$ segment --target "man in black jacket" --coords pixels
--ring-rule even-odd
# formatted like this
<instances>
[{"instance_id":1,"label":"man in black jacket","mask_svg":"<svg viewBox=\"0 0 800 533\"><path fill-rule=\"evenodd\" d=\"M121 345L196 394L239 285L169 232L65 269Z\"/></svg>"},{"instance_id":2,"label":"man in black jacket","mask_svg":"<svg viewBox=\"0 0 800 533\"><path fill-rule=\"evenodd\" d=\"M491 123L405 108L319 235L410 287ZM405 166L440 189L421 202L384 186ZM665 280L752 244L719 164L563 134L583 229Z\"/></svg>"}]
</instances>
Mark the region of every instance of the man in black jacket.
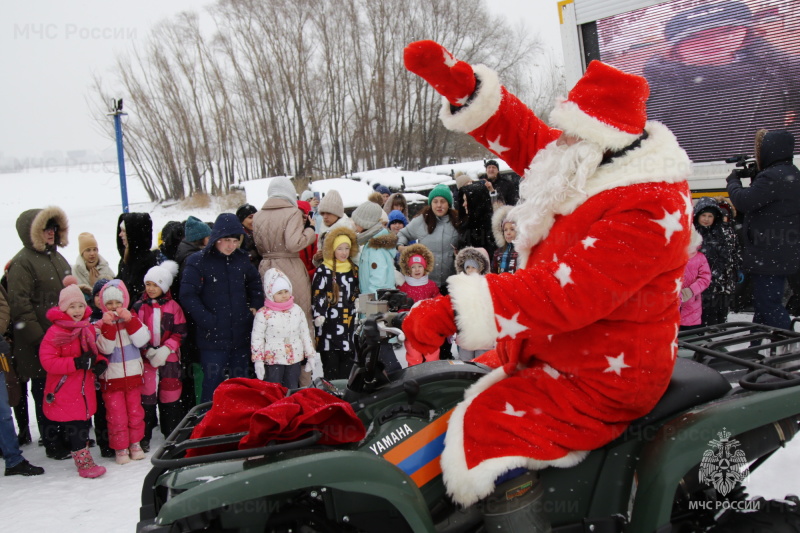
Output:
<instances>
[{"instance_id":1,"label":"man in black jacket","mask_svg":"<svg viewBox=\"0 0 800 533\"><path fill-rule=\"evenodd\" d=\"M507 176L500 175L499 170L499 166L496 160L490 159L484 163L486 171L485 176L485 185L490 192L493 205L515 205L519 198L519 184L511 178Z\"/></svg>"},{"instance_id":2,"label":"man in black jacket","mask_svg":"<svg viewBox=\"0 0 800 533\"><path fill-rule=\"evenodd\" d=\"M800 170L793 164L794 136L786 130L759 130L756 136L756 159L760 171L747 189L742 186L740 172L735 169L727 179L727 190L735 208L744 214L744 223L742 233L744 249L743 270L751 275L753 282L754 308L754 322L786 329L790 329L790 316L782 304L782 297L787 276L797 271L800 266Z\"/></svg>"}]
</instances>

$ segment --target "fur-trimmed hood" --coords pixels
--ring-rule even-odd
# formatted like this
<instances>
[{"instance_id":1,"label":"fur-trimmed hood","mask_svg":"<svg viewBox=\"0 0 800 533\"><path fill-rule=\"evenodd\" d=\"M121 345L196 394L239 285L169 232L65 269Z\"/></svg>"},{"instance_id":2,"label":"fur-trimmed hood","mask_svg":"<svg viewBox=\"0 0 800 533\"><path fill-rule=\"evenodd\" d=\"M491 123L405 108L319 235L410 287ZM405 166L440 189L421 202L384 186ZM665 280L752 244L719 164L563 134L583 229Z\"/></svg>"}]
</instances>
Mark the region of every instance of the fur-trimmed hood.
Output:
<instances>
[{"instance_id":1,"label":"fur-trimmed hood","mask_svg":"<svg viewBox=\"0 0 800 533\"><path fill-rule=\"evenodd\" d=\"M390 231L384 230L388 233L379 233L368 241L368 246L375 249L387 249L392 250L396 248L398 239L397 235Z\"/></svg>"},{"instance_id":2,"label":"fur-trimmed hood","mask_svg":"<svg viewBox=\"0 0 800 533\"><path fill-rule=\"evenodd\" d=\"M508 205L502 205L495 210L492 216L492 229L496 244L500 248L504 247L507 243L504 238L503 225L503 221L507 219L512 207Z\"/></svg>"},{"instance_id":3,"label":"fur-trimmed hood","mask_svg":"<svg viewBox=\"0 0 800 533\"><path fill-rule=\"evenodd\" d=\"M46 252L46 244L42 234L49 220L54 219L59 226L59 231L57 232L55 246L64 248L68 245L68 234L69 230L68 219L65 213L60 207L50 206L43 209L30 209L20 214L16 222L16 228L19 236L24 246L33 249L38 252Z\"/></svg>"},{"instance_id":4,"label":"fur-trimmed hood","mask_svg":"<svg viewBox=\"0 0 800 533\"><path fill-rule=\"evenodd\" d=\"M420 255L426 260L425 275L428 275L433 270L435 262L435 258L433 254L424 244L416 243L404 248L400 255L399 261L399 265L401 272L404 276L411 276L411 272L407 261L414 255Z\"/></svg>"},{"instance_id":5,"label":"fur-trimmed hood","mask_svg":"<svg viewBox=\"0 0 800 533\"><path fill-rule=\"evenodd\" d=\"M341 235L347 235L351 242L350 254L349 258L352 260L359 254L359 247L357 243L357 237L354 231L347 227L341 226L328 231L325 235L323 243L323 259L328 260L333 260L334 256L334 243L337 237Z\"/></svg>"},{"instance_id":6,"label":"fur-trimmed hood","mask_svg":"<svg viewBox=\"0 0 800 533\"><path fill-rule=\"evenodd\" d=\"M479 263L480 269L480 274L483 275L490 272L491 264L488 254L483 248L465 247L458 252L455 259L455 266L458 274L464 273L465 269L464 265L467 260L472 259Z\"/></svg>"}]
</instances>

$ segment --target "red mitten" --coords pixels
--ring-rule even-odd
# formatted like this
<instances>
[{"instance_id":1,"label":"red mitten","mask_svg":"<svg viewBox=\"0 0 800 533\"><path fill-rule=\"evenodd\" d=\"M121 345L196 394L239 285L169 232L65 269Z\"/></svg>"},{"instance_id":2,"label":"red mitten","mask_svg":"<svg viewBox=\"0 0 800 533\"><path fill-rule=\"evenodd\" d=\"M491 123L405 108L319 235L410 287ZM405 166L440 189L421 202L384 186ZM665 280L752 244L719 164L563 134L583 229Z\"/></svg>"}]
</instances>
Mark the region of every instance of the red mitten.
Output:
<instances>
[{"instance_id":1,"label":"red mitten","mask_svg":"<svg viewBox=\"0 0 800 533\"><path fill-rule=\"evenodd\" d=\"M438 350L447 337L457 332L453 308L449 296L440 296L435 298L421 301L417 306L413 307L404 321L402 328L404 333L414 348L423 353L430 353Z\"/></svg>"},{"instance_id":2,"label":"red mitten","mask_svg":"<svg viewBox=\"0 0 800 533\"><path fill-rule=\"evenodd\" d=\"M463 106L474 91L476 82L472 67L466 62L457 60L449 51L434 41L424 40L409 44L404 51L404 62L406 68L424 79L438 92L446 98L453 106Z\"/></svg>"},{"instance_id":3,"label":"red mitten","mask_svg":"<svg viewBox=\"0 0 800 533\"><path fill-rule=\"evenodd\" d=\"M130 321L132 316L130 311L124 308L120 308L117 312L118 317L122 320L123 323L126 323Z\"/></svg>"},{"instance_id":4,"label":"red mitten","mask_svg":"<svg viewBox=\"0 0 800 533\"><path fill-rule=\"evenodd\" d=\"M103 315L102 317L102 321L104 324L111 325L116 321L117 317L114 313L110 311L106 311Z\"/></svg>"}]
</instances>

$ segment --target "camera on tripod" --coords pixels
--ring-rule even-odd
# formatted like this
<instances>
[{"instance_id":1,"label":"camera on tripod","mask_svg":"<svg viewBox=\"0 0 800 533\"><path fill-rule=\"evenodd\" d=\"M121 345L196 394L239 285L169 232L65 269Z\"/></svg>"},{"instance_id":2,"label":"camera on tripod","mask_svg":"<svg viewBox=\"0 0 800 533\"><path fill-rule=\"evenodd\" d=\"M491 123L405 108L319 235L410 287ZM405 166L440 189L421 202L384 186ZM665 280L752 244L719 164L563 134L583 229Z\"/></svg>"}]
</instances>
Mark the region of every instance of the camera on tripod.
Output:
<instances>
[{"instance_id":1,"label":"camera on tripod","mask_svg":"<svg viewBox=\"0 0 800 533\"><path fill-rule=\"evenodd\" d=\"M738 171L739 178L754 178L758 173L757 163L754 157L743 154L739 154L725 159L725 163L735 163L735 167L742 169Z\"/></svg>"}]
</instances>

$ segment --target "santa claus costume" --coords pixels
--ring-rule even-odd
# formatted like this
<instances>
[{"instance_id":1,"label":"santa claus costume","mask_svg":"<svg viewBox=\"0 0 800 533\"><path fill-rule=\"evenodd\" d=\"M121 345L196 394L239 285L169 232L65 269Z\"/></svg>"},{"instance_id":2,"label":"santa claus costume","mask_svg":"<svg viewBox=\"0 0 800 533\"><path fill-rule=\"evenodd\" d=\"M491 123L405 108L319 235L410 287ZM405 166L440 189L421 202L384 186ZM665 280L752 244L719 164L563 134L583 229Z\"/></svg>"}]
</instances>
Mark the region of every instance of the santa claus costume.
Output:
<instances>
[{"instance_id":1,"label":"santa claus costume","mask_svg":"<svg viewBox=\"0 0 800 533\"><path fill-rule=\"evenodd\" d=\"M411 311L403 327L410 341L422 351L441 344L441 338L456 331L464 346L498 346L480 359L496 369L471 387L450 418L441 462L447 491L456 502L467 506L491 494L498 476L520 467L534 470L552 466L567 467L580 462L588 453L618 437L633 420L649 412L667 388L677 351L676 338L680 316L676 301L688 255L691 202L686 178L690 169L689 159L666 126L646 120L647 81L594 60L566 98L557 104L550 118L557 129L546 124L501 85L495 72L484 66L469 66L432 41L419 41L405 48L405 66L428 81L445 97L440 117L448 129L468 133L523 176L519 202L510 215L517 223L518 270L512 274L477 276L458 275L448 278L449 296L427 300Z\"/></svg>"}]
</instances>

